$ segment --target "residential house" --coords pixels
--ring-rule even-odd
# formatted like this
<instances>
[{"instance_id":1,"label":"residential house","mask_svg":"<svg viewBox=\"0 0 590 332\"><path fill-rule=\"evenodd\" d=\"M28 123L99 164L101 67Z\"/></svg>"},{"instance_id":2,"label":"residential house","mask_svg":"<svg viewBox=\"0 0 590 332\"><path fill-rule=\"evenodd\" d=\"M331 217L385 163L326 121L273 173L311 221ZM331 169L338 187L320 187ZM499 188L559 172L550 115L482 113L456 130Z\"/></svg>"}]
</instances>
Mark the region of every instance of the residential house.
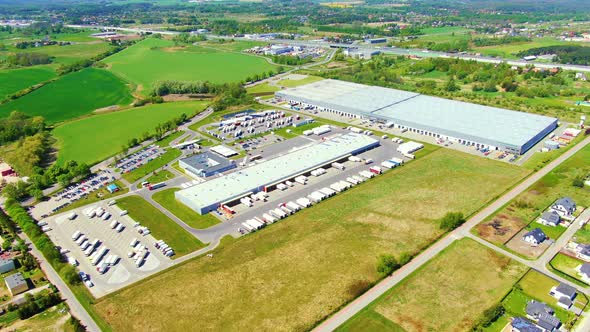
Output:
<instances>
[{"instance_id":1,"label":"residential house","mask_svg":"<svg viewBox=\"0 0 590 332\"><path fill-rule=\"evenodd\" d=\"M586 244L578 244L575 250L577 257L585 261L590 262L590 245Z\"/></svg>"},{"instance_id":2,"label":"residential house","mask_svg":"<svg viewBox=\"0 0 590 332\"><path fill-rule=\"evenodd\" d=\"M554 310L543 302L538 302L532 299L527 305L525 310L528 318L534 320L538 326L548 331L554 331L558 329L561 325L561 321L554 316Z\"/></svg>"},{"instance_id":3,"label":"residential house","mask_svg":"<svg viewBox=\"0 0 590 332\"><path fill-rule=\"evenodd\" d=\"M560 224L560 216L557 212L553 211L545 211L537 221L539 223L545 225L554 227Z\"/></svg>"},{"instance_id":4,"label":"residential house","mask_svg":"<svg viewBox=\"0 0 590 332\"><path fill-rule=\"evenodd\" d=\"M576 268L576 271L577 269L582 280L588 283L590 283L590 263L584 263Z\"/></svg>"},{"instance_id":5,"label":"residential house","mask_svg":"<svg viewBox=\"0 0 590 332\"><path fill-rule=\"evenodd\" d=\"M557 286L553 286L549 294L553 296L554 298L558 299L558 305L565 309L569 309L573 303L574 298L577 296L577 292L575 288L565 284L561 283Z\"/></svg>"},{"instance_id":6,"label":"residential house","mask_svg":"<svg viewBox=\"0 0 590 332\"><path fill-rule=\"evenodd\" d=\"M542 243L547 238L544 232L539 228L536 228L524 234L523 239L524 241L529 243L533 246L536 246Z\"/></svg>"},{"instance_id":7,"label":"residential house","mask_svg":"<svg viewBox=\"0 0 590 332\"><path fill-rule=\"evenodd\" d=\"M568 197L558 199L551 207L551 210L556 212L557 213L562 217L571 217L576 210L576 204L572 199Z\"/></svg>"},{"instance_id":8,"label":"residential house","mask_svg":"<svg viewBox=\"0 0 590 332\"><path fill-rule=\"evenodd\" d=\"M22 274L19 272L5 277L5 283L7 288L10 292L12 296L19 294L28 290L28 285Z\"/></svg>"},{"instance_id":9,"label":"residential house","mask_svg":"<svg viewBox=\"0 0 590 332\"><path fill-rule=\"evenodd\" d=\"M5 273L11 271L15 269L15 265L13 260L1 257L0 258L0 273Z\"/></svg>"},{"instance_id":10,"label":"residential house","mask_svg":"<svg viewBox=\"0 0 590 332\"><path fill-rule=\"evenodd\" d=\"M514 317L511 323L511 332L543 332L541 328L539 328L536 324L525 318L521 317Z\"/></svg>"}]
</instances>

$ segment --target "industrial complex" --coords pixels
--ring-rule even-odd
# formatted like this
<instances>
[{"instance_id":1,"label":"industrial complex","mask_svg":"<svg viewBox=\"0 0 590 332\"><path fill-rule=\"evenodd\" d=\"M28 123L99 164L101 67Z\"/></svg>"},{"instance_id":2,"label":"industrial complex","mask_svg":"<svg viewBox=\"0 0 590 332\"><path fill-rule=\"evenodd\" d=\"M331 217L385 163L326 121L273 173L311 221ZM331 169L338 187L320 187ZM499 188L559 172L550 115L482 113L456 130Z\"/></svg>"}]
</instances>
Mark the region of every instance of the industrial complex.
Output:
<instances>
[{"instance_id":1,"label":"industrial complex","mask_svg":"<svg viewBox=\"0 0 590 332\"><path fill-rule=\"evenodd\" d=\"M434 97L405 91L329 79L275 92L277 98L293 104L297 103L303 106L348 116L377 120L404 131L410 131L463 144L494 150L501 150L520 155L528 150L557 127L559 121L555 118Z\"/></svg>"},{"instance_id":2,"label":"industrial complex","mask_svg":"<svg viewBox=\"0 0 590 332\"><path fill-rule=\"evenodd\" d=\"M205 152L188 157L179 160L179 166L186 172L194 176L201 177L206 177L225 172L236 167L235 161L222 157L210 152L206 151Z\"/></svg>"},{"instance_id":3,"label":"industrial complex","mask_svg":"<svg viewBox=\"0 0 590 332\"><path fill-rule=\"evenodd\" d=\"M199 184L175 193L177 199L200 214L205 214L218 208L223 205L248 195L267 190L280 182L291 179L320 167L366 151L380 145L379 141L366 135L351 133L347 133L319 143L313 144L275 158Z\"/></svg>"}]
</instances>

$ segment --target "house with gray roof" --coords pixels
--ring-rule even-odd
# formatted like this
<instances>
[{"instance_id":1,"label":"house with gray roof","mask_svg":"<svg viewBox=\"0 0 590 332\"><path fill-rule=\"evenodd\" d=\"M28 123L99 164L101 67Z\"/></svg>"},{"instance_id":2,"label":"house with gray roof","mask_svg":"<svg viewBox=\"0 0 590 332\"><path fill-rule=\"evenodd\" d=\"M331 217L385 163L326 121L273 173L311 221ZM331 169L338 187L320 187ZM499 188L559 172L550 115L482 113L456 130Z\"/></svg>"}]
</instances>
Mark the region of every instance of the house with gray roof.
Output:
<instances>
[{"instance_id":1,"label":"house with gray roof","mask_svg":"<svg viewBox=\"0 0 590 332\"><path fill-rule=\"evenodd\" d=\"M528 317L535 320L539 318L542 314L550 314L550 315L554 314L554 312L553 308L542 302L534 301L536 300L531 300L527 305L525 310Z\"/></svg>"},{"instance_id":2,"label":"house with gray roof","mask_svg":"<svg viewBox=\"0 0 590 332\"><path fill-rule=\"evenodd\" d=\"M550 331L552 332L558 330L561 325L561 321L556 317L552 315L546 313L542 313L536 322L538 326L546 330L546 331Z\"/></svg>"},{"instance_id":3,"label":"house with gray roof","mask_svg":"<svg viewBox=\"0 0 590 332\"><path fill-rule=\"evenodd\" d=\"M590 262L590 245L586 244L578 244L575 250L577 254L577 257L587 262Z\"/></svg>"},{"instance_id":4,"label":"house with gray roof","mask_svg":"<svg viewBox=\"0 0 590 332\"><path fill-rule=\"evenodd\" d=\"M527 319L522 317L514 317L511 323L512 331L513 332L543 332L543 330L534 323Z\"/></svg>"},{"instance_id":5,"label":"house with gray roof","mask_svg":"<svg viewBox=\"0 0 590 332\"><path fill-rule=\"evenodd\" d=\"M553 286L549 294L558 300L558 305L566 310L570 308L573 303L573 301L577 295L577 291L574 287L561 283L557 286Z\"/></svg>"},{"instance_id":6,"label":"house with gray roof","mask_svg":"<svg viewBox=\"0 0 590 332\"><path fill-rule=\"evenodd\" d=\"M539 223L545 225L554 227L558 225L560 225L559 224L561 220L560 216L557 212L553 211L545 211L537 221Z\"/></svg>"},{"instance_id":7,"label":"house with gray roof","mask_svg":"<svg viewBox=\"0 0 590 332\"><path fill-rule=\"evenodd\" d=\"M590 282L590 263L585 263L575 268L577 269L582 280L586 282Z\"/></svg>"},{"instance_id":8,"label":"house with gray roof","mask_svg":"<svg viewBox=\"0 0 590 332\"><path fill-rule=\"evenodd\" d=\"M5 277L5 283L7 288L10 292L12 296L19 294L28 290L28 285L22 274L19 272Z\"/></svg>"},{"instance_id":9,"label":"house with gray roof","mask_svg":"<svg viewBox=\"0 0 590 332\"><path fill-rule=\"evenodd\" d=\"M0 273L5 273L11 271L15 269L15 265L13 259L11 259L0 257Z\"/></svg>"},{"instance_id":10,"label":"house with gray roof","mask_svg":"<svg viewBox=\"0 0 590 332\"><path fill-rule=\"evenodd\" d=\"M525 310L528 318L536 322L537 325L547 331L554 331L561 326L561 321L554 316L554 312L553 308L542 302L531 300L527 305Z\"/></svg>"},{"instance_id":11,"label":"house with gray roof","mask_svg":"<svg viewBox=\"0 0 590 332\"><path fill-rule=\"evenodd\" d=\"M536 228L524 234L523 239L524 241L529 243L533 246L536 246L542 243L547 238L544 232L539 228Z\"/></svg>"},{"instance_id":12,"label":"house with gray roof","mask_svg":"<svg viewBox=\"0 0 590 332\"><path fill-rule=\"evenodd\" d=\"M559 198L551 207L551 210L556 212L557 213L562 217L571 217L576 210L576 204L574 200L569 197Z\"/></svg>"}]
</instances>

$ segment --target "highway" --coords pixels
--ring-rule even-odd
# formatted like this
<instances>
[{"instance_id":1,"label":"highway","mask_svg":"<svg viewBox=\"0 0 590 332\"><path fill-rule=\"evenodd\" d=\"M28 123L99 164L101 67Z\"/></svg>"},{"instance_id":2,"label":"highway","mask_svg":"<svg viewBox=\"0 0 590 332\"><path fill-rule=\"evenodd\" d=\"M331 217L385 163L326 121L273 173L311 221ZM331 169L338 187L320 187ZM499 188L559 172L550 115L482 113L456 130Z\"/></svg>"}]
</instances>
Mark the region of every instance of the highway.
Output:
<instances>
[{"instance_id":1,"label":"highway","mask_svg":"<svg viewBox=\"0 0 590 332\"><path fill-rule=\"evenodd\" d=\"M472 228L482 222L533 184L590 143L590 137L588 137L540 170L533 174L468 220L465 224L451 232L391 275L383 280L364 294L350 303L316 327L314 332L326 332L334 330L412 273L425 264L456 240L466 237L472 238L492 249L502 253L555 279L575 287L580 292L590 295L590 289L581 287L559 277L547 270L544 263L551 258L550 254L556 251L557 243L535 263L523 259L474 236L469 232ZM575 231L569 229L568 234L564 234L558 242L567 241L566 235ZM590 323L586 327L590 328ZM586 319L585 323L590 320ZM569 227L577 227L573 225Z\"/></svg>"}]
</instances>

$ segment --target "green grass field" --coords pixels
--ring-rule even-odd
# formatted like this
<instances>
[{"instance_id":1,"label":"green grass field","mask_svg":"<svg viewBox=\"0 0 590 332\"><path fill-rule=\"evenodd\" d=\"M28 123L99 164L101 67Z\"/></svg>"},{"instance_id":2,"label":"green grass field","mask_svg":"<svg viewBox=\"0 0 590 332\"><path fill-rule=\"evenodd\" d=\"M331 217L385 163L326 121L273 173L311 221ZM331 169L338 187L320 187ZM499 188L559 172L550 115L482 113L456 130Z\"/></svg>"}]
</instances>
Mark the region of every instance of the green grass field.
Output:
<instances>
[{"instance_id":1,"label":"green grass field","mask_svg":"<svg viewBox=\"0 0 590 332\"><path fill-rule=\"evenodd\" d=\"M487 309L501 300L528 268L481 245L473 240L465 238L452 244L430 261L383 295L340 327L337 331L366 331L359 321L373 321L372 316L376 314L408 331L467 331L471 329L480 315ZM367 325L376 323L368 322Z\"/></svg>"},{"instance_id":2,"label":"green grass field","mask_svg":"<svg viewBox=\"0 0 590 332\"><path fill-rule=\"evenodd\" d=\"M0 100L3 99L9 95L24 89L48 80L53 78L57 75L54 70L47 66L37 66L32 68L28 68L11 70L0 70Z\"/></svg>"},{"instance_id":3,"label":"green grass field","mask_svg":"<svg viewBox=\"0 0 590 332\"><path fill-rule=\"evenodd\" d=\"M54 57L53 63L58 64L70 64L83 59L88 59L101 53L105 52L111 48L110 44L101 41L93 43L83 43L64 46L52 45L54 46L47 46L36 48L32 48L20 50L13 49L12 52L40 53L50 55L48 56Z\"/></svg>"},{"instance_id":4,"label":"green grass field","mask_svg":"<svg viewBox=\"0 0 590 332\"><path fill-rule=\"evenodd\" d=\"M128 182L132 183L160 169L173 160L179 157L182 153L177 149L168 149L165 153L155 159L140 167L128 173L124 173L122 177Z\"/></svg>"},{"instance_id":5,"label":"green grass field","mask_svg":"<svg viewBox=\"0 0 590 332\"><path fill-rule=\"evenodd\" d=\"M175 177L176 176L169 171L167 170L159 170L161 171L154 172L150 177L145 180L146 181L152 184L162 182ZM137 183L137 188L142 188L141 183Z\"/></svg>"},{"instance_id":6,"label":"green grass field","mask_svg":"<svg viewBox=\"0 0 590 332\"><path fill-rule=\"evenodd\" d=\"M131 139L139 137L146 131L150 132L159 124L178 117L184 113L190 116L202 110L206 104L202 102L177 102L152 105L115 112L102 114L63 124L52 131L53 136L58 140L59 155L58 153L58 161L76 160L82 162L95 163L122 151L121 147Z\"/></svg>"},{"instance_id":7,"label":"green grass field","mask_svg":"<svg viewBox=\"0 0 590 332\"><path fill-rule=\"evenodd\" d=\"M574 199L579 207L590 207L590 187L579 188L572 185L573 179L578 176L584 176L590 173L590 165L588 161L590 157L590 146L586 146L555 169L539 180L507 205L501 209L493 216L479 225L474 229L477 234L488 241L502 245L532 221L531 227L542 226L534 222L547 207L558 198L568 196ZM565 230L562 228L548 230L555 238Z\"/></svg>"},{"instance_id":8,"label":"green grass field","mask_svg":"<svg viewBox=\"0 0 590 332\"><path fill-rule=\"evenodd\" d=\"M129 212L129 216L142 225L149 228L154 238L163 240L172 247L176 254L174 258L180 257L201 248L205 245L178 225L172 220L142 198L138 196L128 196L117 200L117 204L120 208Z\"/></svg>"},{"instance_id":9,"label":"green grass field","mask_svg":"<svg viewBox=\"0 0 590 332\"><path fill-rule=\"evenodd\" d=\"M201 215L197 213L185 205L175 199L174 193L181 189L175 188L172 188L163 190L156 193L152 196L153 200L157 202L191 227L198 229L204 229L210 227L219 223L220 221L211 214Z\"/></svg>"},{"instance_id":10,"label":"green grass field","mask_svg":"<svg viewBox=\"0 0 590 332\"><path fill-rule=\"evenodd\" d=\"M259 232L239 238L231 244L213 251L213 258L203 257L192 260L174 269L111 295L96 304L96 311L116 330L143 330L148 329L189 330L197 326L204 330L307 330L345 303L358 295L358 286L378 280L375 263L380 254L416 253L442 235L437 222L447 211L460 211L469 215L482 207L526 174L521 168L450 150L428 146L416 155L418 159L272 225Z\"/></svg>"},{"instance_id":11,"label":"green grass field","mask_svg":"<svg viewBox=\"0 0 590 332\"><path fill-rule=\"evenodd\" d=\"M274 66L268 63L264 59L252 56L230 52L226 52L195 46L189 46L185 48L175 48L171 41L150 38L104 60L113 72L138 85L138 91L143 94L148 94L154 82L162 80L199 81L208 81L216 83L237 82L242 80L251 75L272 70Z\"/></svg>"},{"instance_id":12,"label":"green grass field","mask_svg":"<svg viewBox=\"0 0 590 332\"><path fill-rule=\"evenodd\" d=\"M584 261L559 253L558 253L550 262L553 267L560 272L577 280L581 283L581 277L576 270L576 268L584 263Z\"/></svg>"},{"instance_id":13,"label":"green grass field","mask_svg":"<svg viewBox=\"0 0 590 332\"><path fill-rule=\"evenodd\" d=\"M571 42L564 42L556 39L552 37L545 37L541 38L536 38L529 42L511 43L512 44L490 46L480 47L476 47L472 50L481 53L485 55L496 56L513 59L517 58L516 54L523 51L534 48L557 45L579 45L579 43Z\"/></svg>"},{"instance_id":14,"label":"green grass field","mask_svg":"<svg viewBox=\"0 0 590 332\"><path fill-rule=\"evenodd\" d=\"M89 68L67 75L20 98L0 106L0 116L5 117L14 109L30 115L41 115L50 123L60 122L86 115L97 109L113 105L127 105L133 100L125 83L109 72L101 69Z\"/></svg>"},{"instance_id":15,"label":"green grass field","mask_svg":"<svg viewBox=\"0 0 590 332\"><path fill-rule=\"evenodd\" d=\"M291 87L295 87L323 80L325 78L314 76L308 76L308 77L298 80L288 79L284 79L279 81L278 84L284 87L290 88Z\"/></svg>"}]
</instances>

